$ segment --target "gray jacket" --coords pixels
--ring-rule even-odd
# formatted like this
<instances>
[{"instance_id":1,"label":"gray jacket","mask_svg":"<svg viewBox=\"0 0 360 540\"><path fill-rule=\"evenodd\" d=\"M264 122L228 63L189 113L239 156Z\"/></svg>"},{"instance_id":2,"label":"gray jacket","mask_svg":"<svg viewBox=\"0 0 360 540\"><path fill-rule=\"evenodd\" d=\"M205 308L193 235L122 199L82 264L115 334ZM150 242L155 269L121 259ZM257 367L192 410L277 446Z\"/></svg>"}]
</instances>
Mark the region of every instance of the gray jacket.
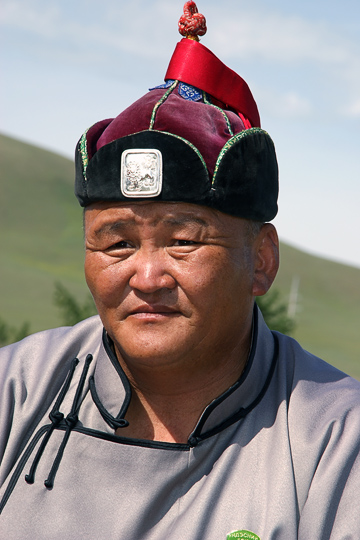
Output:
<instances>
[{"instance_id":1,"label":"gray jacket","mask_svg":"<svg viewBox=\"0 0 360 540\"><path fill-rule=\"evenodd\" d=\"M247 368L239 381L205 409L187 444L163 443L115 436L115 430L122 426L131 394L129 384L116 359L98 316L70 328L60 328L36 334L0 351L0 537L9 540L101 539L112 540L224 540L232 538L248 538L264 540L360 540L360 384L302 349L294 339L269 331L260 315L256 314L253 344Z\"/></svg>"}]
</instances>

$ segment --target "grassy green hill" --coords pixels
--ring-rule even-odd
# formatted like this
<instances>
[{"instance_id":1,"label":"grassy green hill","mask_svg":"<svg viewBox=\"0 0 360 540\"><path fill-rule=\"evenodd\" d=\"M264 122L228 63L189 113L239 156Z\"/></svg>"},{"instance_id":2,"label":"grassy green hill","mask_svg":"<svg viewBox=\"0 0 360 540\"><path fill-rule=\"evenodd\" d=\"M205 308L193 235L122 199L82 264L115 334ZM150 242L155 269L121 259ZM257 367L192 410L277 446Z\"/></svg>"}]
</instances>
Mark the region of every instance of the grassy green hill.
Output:
<instances>
[{"instance_id":1,"label":"grassy green hill","mask_svg":"<svg viewBox=\"0 0 360 540\"><path fill-rule=\"evenodd\" d=\"M0 317L10 324L19 326L25 321L30 321L32 332L61 324L60 315L53 303L54 283L59 280L81 301L88 295L83 273L82 212L73 194L73 165L71 161L57 155L4 136L0 136L0 238L1 242ZM298 282L298 296L294 336L306 348L343 370L360 379L360 270L310 255L282 243L281 248L281 268L274 286L281 291L283 300L287 302L292 284Z\"/></svg>"},{"instance_id":2,"label":"grassy green hill","mask_svg":"<svg viewBox=\"0 0 360 540\"><path fill-rule=\"evenodd\" d=\"M282 243L280 253L281 259L280 270L274 284L282 293L282 297L288 301L292 285L298 281L298 299L295 317L296 326L293 335L303 347L356 377L360 380L360 269L344 265L321 258L315 257Z\"/></svg>"},{"instance_id":3,"label":"grassy green hill","mask_svg":"<svg viewBox=\"0 0 360 540\"><path fill-rule=\"evenodd\" d=\"M35 331L60 324L60 320L52 299L55 280L60 280L73 292L81 296L85 295L86 287L82 270L83 263L82 212L73 194L73 185L74 169L71 161L57 155L6 137L0 136L0 227L1 249L0 315L12 324L18 324L25 320L31 321L31 330Z\"/></svg>"}]
</instances>

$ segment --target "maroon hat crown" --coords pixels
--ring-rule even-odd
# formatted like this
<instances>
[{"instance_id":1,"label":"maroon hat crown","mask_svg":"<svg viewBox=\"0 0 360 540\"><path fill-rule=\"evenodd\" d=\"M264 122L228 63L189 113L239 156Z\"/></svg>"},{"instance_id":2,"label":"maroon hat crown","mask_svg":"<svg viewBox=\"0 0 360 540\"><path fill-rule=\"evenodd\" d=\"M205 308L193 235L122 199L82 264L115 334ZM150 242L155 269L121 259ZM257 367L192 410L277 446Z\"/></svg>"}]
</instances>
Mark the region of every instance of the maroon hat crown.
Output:
<instances>
[{"instance_id":1,"label":"maroon hat crown","mask_svg":"<svg viewBox=\"0 0 360 540\"><path fill-rule=\"evenodd\" d=\"M197 34L202 35L206 32L205 18L197 12L195 2L187 2L178 28L187 36L178 43L165 76L165 83L150 91L115 118L98 122L85 132L77 145L75 193L81 205L85 206L97 201L117 201L148 200L184 202L206 205L236 216L262 221L270 221L277 213L278 173L274 146L268 134L261 129L257 106L245 81L226 66L210 51L196 40Z\"/></svg>"}]
</instances>

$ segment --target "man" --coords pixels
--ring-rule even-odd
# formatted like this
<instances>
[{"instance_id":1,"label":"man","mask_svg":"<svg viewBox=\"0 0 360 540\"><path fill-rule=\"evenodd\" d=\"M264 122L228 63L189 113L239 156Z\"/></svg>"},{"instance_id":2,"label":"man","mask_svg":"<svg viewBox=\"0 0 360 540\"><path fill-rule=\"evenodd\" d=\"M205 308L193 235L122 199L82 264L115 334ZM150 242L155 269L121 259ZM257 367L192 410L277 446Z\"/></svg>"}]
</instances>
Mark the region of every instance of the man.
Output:
<instances>
[{"instance_id":1,"label":"man","mask_svg":"<svg viewBox=\"0 0 360 540\"><path fill-rule=\"evenodd\" d=\"M260 539L354 539L360 537L359 487L360 400L358 383L305 351L294 340L268 330L253 300L268 291L278 269L278 239L271 221L277 210L277 164L272 140L259 126L257 109L247 85L198 42L185 38L177 47L162 87L152 90L116 118L97 123L80 138L77 153L76 193L84 212L86 278L100 314L73 327L39 333L3 350L1 361L3 387L1 391L1 468L0 537L10 539L166 539L216 540L236 538ZM198 19L193 1L185 4L185 16Z\"/></svg>"}]
</instances>

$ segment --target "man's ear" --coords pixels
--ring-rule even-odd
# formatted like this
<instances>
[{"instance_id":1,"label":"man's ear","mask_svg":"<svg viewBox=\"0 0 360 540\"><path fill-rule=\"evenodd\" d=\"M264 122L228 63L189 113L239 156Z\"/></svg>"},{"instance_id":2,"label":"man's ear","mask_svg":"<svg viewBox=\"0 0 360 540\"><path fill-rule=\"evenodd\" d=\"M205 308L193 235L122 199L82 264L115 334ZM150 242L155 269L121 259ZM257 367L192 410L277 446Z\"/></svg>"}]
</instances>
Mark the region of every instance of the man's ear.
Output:
<instances>
[{"instance_id":1,"label":"man's ear","mask_svg":"<svg viewBox=\"0 0 360 540\"><path fill-rule=\"evenodd\" d=\"M268 291L276 276L279 265L279 242L277 232L274 226L270 223L266 223L262 227L257 237L254 242L255 256L253 287L253 296L262 296Z\"/></svg>"}]
</instances>

